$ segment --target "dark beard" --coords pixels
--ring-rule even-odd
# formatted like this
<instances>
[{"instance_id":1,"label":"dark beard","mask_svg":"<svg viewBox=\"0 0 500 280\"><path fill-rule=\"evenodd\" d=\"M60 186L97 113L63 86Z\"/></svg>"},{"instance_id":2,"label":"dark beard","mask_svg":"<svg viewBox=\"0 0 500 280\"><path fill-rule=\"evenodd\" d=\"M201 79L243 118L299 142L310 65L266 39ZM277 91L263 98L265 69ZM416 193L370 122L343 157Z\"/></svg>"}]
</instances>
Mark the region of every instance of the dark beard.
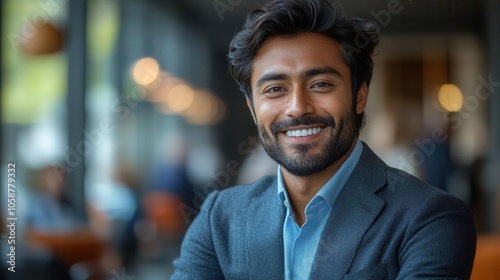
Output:
<instances>
[{"instance_id":1,"label":"dark beard","mask_svg":"<svg viewBox=\"0 0 500 280\"><path fill-rule=\"evenodd\" d=\"M351 114L342 117L337 125L332 116L326 117L307 117L296 119L296 118L274 123L271 126L272 137L262 125L258 126L259 134L259 139L268 155L290 173L294 175L303 177L317 173L325 169L337 161L347 153L357 135L356 130L356 114L351 112ZM327 138L318 143L310 144L289 144L282 141L281 131L287 127L301 125L309 125L311 124L318 124L324 126L322 133L329 133ZM323 147L321 151L313 154L310 150L314 147L322 144Z\"/></svg>"}]
</instances>

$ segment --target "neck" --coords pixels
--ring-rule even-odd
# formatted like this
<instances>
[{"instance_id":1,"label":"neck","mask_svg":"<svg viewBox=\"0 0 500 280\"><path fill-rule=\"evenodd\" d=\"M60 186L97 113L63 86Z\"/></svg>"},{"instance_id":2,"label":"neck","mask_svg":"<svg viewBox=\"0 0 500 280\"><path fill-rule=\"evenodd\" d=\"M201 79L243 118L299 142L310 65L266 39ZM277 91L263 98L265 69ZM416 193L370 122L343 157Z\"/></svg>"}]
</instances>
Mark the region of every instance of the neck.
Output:
<instances>
[{"instance_id":1,"label":"neck","mask_svg":"<svg viewBox=\"0 0 500 280\"><path fill-rule=\"evenodd\" d=\"M307 205L332 176L334 176L352 152L357 140L355 140L344 156L343 156L327 168L317 173L307 176L301 176L293 175L283 168L281 167L283 178L289 198L290 202L297 224L301 227L305 221L305 216L304 212Z\"/></svg>"}]
</instances>

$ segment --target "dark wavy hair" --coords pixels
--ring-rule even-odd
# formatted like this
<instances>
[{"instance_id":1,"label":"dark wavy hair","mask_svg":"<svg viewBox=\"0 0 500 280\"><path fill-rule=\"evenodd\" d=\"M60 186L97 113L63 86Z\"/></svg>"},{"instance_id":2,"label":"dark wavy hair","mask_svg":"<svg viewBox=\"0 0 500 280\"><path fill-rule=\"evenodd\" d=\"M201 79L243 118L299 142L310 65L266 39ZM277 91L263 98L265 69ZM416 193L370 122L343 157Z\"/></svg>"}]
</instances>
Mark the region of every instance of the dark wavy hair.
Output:
<instances>
[{"instance_id":1,"label":"dark wavy hair","mask_svg":"<svg viewBox=\"0 0 500 280\"><path fill-rule=\"evenodd\" d=\"M229 72L239 85L241 90L253 105L250 78L253 70L252 61L262 44L270 38L281 36L292 36L309 32L322 34L334 39L340 44L344 58L350 69L353 99L353 109L356 105L357 91L365 81L368 87L371 81L373 66L372 56L379 40L379 32L374 22L365 19L348 17L344 15L342 7L339 2L322 0L271 0L261 8L254 11L249 14L242 30L236 34L231 42L228 55L229 61ZM365 122L364 112L358 115L356 120L358 135Z\"/></svg>"}]
</instances>

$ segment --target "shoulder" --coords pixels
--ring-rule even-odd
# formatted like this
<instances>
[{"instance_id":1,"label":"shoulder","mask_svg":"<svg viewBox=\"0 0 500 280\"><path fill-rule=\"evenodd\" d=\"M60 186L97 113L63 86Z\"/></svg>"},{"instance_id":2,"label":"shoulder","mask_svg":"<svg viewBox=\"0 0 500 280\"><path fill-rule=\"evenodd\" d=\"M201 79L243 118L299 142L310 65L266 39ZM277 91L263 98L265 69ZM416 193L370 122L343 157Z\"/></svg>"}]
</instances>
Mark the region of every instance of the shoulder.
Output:
<instances>
[{"instance_id":1,"label":"shoulder","mask_svg":"<svg viewBox=\"0 0 500 280\"><path fill-rule=\"evenodd\" d=\"M392 236L397 236L400 241L398 248L398 262L401 266L398 278L413 278L417 275L425 272L429 275L447 275L466 278L470 271L474 257L476 241L476 234L474 220L472 212L465 202L454 196L428 184L421 180L403 171L390 167L386 167L386 186L380 189L377 195L385 201L385 209L381 222L390 229Z\"/></svg>"},{"instance_id":2,"label":"shoulder","mask_svg":"<svg viewBox=\"0 0 500 280\"><path fill-rule=\"evenodd\" d=\"M401 170L386 166L386 175L387 185L379 191L378 196L385 200L388 211L393 211L396 216L402 215L412 223L417 222L421 219L427 221L446 216L453 216L456 221L465 222L469 224L473 224L473 216L472 212L466 203L460 199L413 176Z\"/></svg>"},{"instance_id":3,"label":"shoulder","mask_svg":"<svg viewBox=\"0 0 500 280\"><path fill-rule=\"evenodd\" d=\"M392 167L386 166L386 179L387 185L384 191L389 192L401 199L408 197L410 199L416 201L426 200L434 197L438 197L444 199L459 200L459 199L448 193L423 181L420 179L404 171Z\"/></svg>"},{"instance_id":4,"label":"shoulder","mask_svg":"<svg viewBox=\"0 0 500 280\"><path fill-rule=\"evenodd\" d=\"M273 198L278 199L278 193L276 185L276 176L267 176L251 184L234 186L224 190L211 192L203 204L200 213L195 220L203 220L210 224L212 234L218 238L228 238L227 233L231 229L241 229L245 227L253 210L251 209L258 209L264 211L273 207Z\"/></svg>"},{"instance_id":5,"label":"shoulder","mask_svg":"<svg viewBox=\"0 0 500 280\"><path fill-rule=\"evenodd\" d=\"M363 152L354 173L358 175L354 176L353 183L362 185L371 191L375 191L375 194L385 202L386 212L392 213L398 216L406 216L410 218L418 212L428 213L450 210L457 211L466 216L472 217L471 212L467 205L461 200L427 183L404 171L387 166L364 142Z\"/></svg>"},{"instance_id":6,"label":"shoulder","mask_svg":"<svg viewBox=\"0 0 500 280\"><path fill-rule=\"evenodd\" d=\"M354 172L358 175L356 183L365 184L370 190L374 190L376 194L387 202L392 202L404 204L420 204L426 200L433 198L457 200L459 199L437 188L430 185L418 178L402 170L388 166L364 143L363 153Z\"/></svg>"}]
</instances>

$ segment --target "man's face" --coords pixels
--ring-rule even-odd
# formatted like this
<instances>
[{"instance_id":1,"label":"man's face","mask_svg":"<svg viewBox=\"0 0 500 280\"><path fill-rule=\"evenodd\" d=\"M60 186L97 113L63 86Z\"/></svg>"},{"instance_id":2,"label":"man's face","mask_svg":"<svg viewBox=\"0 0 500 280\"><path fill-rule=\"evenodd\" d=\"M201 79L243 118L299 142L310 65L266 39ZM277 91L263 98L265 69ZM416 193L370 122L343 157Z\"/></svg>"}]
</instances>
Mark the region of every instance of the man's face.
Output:
<instances>
[{"instance_id":1,"label":"man's face","mask_svg":"<svg viewBox=\"0 0 500 280\"><path fill-rule=\"evenodd\" d=\"M247 100L258 128L260 141L268 154L278 163L290 173L299 176L307 176L323 170L334 163L348 152L356 138L356 113L361 113L364 109L368 90L364 84L359 90L355 108L353 110L350 69L344 61L340 45L334 40L321 34L305 33L292 37L278 37L269 39L262 45L253 61L253 70L251 78L253 105Z\"/></svg>"}]
</instances>

